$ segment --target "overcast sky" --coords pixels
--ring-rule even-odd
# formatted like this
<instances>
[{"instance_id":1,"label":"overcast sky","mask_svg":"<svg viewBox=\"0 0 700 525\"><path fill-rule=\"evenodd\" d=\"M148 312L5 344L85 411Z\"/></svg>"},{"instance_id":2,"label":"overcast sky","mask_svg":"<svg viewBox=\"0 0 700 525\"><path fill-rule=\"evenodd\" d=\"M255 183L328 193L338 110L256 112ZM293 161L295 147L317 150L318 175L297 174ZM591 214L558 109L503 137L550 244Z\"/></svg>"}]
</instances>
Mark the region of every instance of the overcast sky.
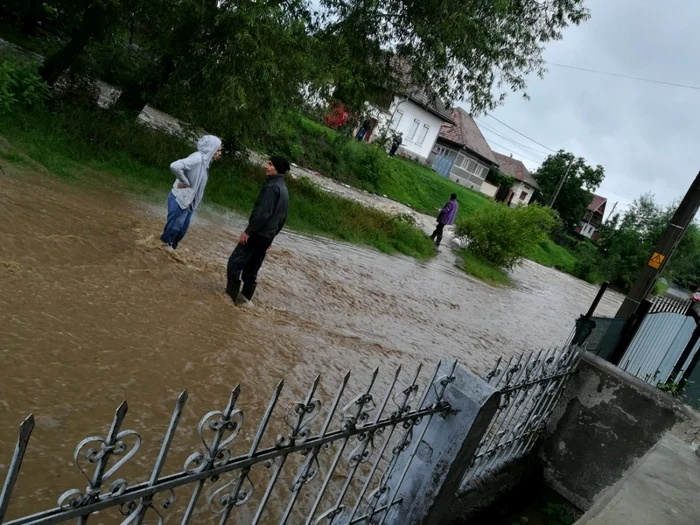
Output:
<instances>
[{"instance_id":1,"label":"overcast sky","mask_svg":"<svg viewBox=\"0 0 700 525\"><path fill-rule=\"evenodd\" d=\"M606 76L549 65L544 79L530 78L527 91L532 99L524 100L517 94L510 94L504 105L491 113L494 117L550 148L563 148L587 159L590 164L604 165L606 177L598 193L609 199L608 213L615 201L620 201L618 210L622 209L640 194L651 191L660 203L667 204L682 196L700 168L700 132L697 125L700 112L700 91ZM664 3L654 0L586 0L592 18L580 26L567 29L561 41L550 43L544 55L547 61L573 66L696 86L700 86L700 33L697 28L700 11L700 4L693 0L670 0ZM493 150L519 157L531 169L536 168L543 155L513 144L485 129L486 125L505 137L545 153L549 152L487 116L476 118Z\"/></svg>"}]
</instances>

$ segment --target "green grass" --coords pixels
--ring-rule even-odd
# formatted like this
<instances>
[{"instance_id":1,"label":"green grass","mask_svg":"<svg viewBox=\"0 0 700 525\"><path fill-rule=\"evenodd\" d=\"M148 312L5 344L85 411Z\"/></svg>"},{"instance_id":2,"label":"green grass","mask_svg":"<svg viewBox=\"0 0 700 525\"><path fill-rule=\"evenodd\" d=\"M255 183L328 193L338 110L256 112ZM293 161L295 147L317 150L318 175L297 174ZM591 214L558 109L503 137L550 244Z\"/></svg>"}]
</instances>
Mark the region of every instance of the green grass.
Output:
<instances>
[{"instance_id":1,"label":"green grass","mask_svg":"<svg viewBox=\"0 0 700 525\"><path fill-rule=\"evenodd\" d=\"M491 285L503 285L508 286L512 284L510 277L505 271L493 266L491 263L476 256L465 249L460 251L458 254L462 261L456 265L468 274Z\"/></svg>"},{"instance_id":2,"label":"green grass","mask_svg":"<svg viewBox=\"0 0 700 525\"><path fill-rule=\"evenodd\" d=\"M552 240L548 239L535 246L528 258L544 266L551 267L564 272L571 274L575 273L577 259L577 255L566 248L556 244Z\"/></svg>"},{"instance_id":3,"label":"green grass","mask_svg":"<svg viewBox=\"0 0 700 525\"><path fill-rule=\"evenodd\" d=\"M188 155L194 148L182 141L136 124L134 114L112 111L108 112L75 106L60 105L41 111L0 114L0 135L10 142L10 148L2 148L2 158L13 163L36 163L55 176L75 182L113 183L116 178L125 189L147 195L164 197L174 179L167 166L174 160ZM305 180L288 178L291 201L287 226L294 230L373 247L389 254L399 253L418 258L427 258L435 255L434 245L428 237L416 227L397 220L384 213L366 208L355 202L326 193ZM219 205L246 213L250 211L264 178L263 168L244 165L225 158L213 165L204 202ZM34 171L42 171L38 165Z\"/></svg>"},{"instance_id":4,"label":"green grass","mask_svg":"<svg viewBox=\"0 0 700 525\"><path fill-rule=\"evenodd\" d=\"M463 217L487 204L486 197L440 176L430 168L398 157L391 158L379 147L350 139L327 127L307 118L291 114L281 124L277 133L260 139L256 146L271 153L281 151L301 166L319 171L323 175L408 205L419 212L436 215L435 208L443 206L453 192L457 194L460 207L458 217Z\"/></svg>"}]
</instances>

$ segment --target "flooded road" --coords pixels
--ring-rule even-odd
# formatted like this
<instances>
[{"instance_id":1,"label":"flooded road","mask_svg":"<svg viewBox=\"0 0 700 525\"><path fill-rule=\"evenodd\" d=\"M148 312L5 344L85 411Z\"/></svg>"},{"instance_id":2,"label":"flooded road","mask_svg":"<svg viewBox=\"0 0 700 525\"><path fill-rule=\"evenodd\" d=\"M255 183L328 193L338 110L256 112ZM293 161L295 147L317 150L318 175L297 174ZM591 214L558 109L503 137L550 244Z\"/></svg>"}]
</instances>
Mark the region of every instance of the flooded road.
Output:
<instances>
[{"instance_id":1,"label":"flooded road","mask_svg":"<svg viewBox=\"0 0 700 525\"><path fill-rule=\"evenodd\" d=\"M326 240L285 233L276 240L260 275L255 311L243 311L233 306L224 294L226 261L244 224L242 217L210 209L199 214L177 253L162 249L158 240L166 210L109 187L68 185L30 172L14 172L7 168L0 178L4 200L0 210L0 479L4 478L17 434L17 426L31 411L38 420L13 499L10 517L51 507L63 491L86 485L72 461L73 448L84 436L105 434L118 404L125 398L129 403L126 427L140 431L144 441L140 452L119 475L133 481L144 479L156 456L178 393L186 387L191 395L164 472L177 471L196 445L196 424L207 411L223 408L232 387L240 381L247 420L256 424L278 380L285 378L284 402L301 397L317 372L322 374L321 394L327 401L346 370L353 369L349 391L356 393L374 367L381 367L381 385L399 364L412 371L419 362L434 364L440 359L456 358L477 372L483 372L497 357L564 343L576 317L587 309L597 289L571 277L529 262L514 271L514 288L494 288L474 280L454 268L454 256L445 248L435 260L418 262ZM598 312L612 315L621 299L609 293ZM180 494L179 511L190 494Z\"/></svg>"}]
</instances>

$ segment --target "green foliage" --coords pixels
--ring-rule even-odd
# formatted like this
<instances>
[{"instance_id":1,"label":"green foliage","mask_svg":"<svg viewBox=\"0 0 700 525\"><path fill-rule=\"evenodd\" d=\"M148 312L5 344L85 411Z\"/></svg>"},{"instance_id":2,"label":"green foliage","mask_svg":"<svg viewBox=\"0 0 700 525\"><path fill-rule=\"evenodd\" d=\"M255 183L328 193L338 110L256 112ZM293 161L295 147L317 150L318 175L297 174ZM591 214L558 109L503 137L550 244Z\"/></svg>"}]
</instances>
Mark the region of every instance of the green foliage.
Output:
<instances>
[{"instance_id":1,"label":"green foliage","mask_svg":"<svg viewBox=\"0 0 700 525\"><path fill-rule=\"evenodd\" d=\"M57 176L77 181L98 182L106 175L121 182L125 187L144 195L162 199L172 184L172 175L167 167L173 160L191 154L192 146L180 140L137 124L132 112L104 111L97 120L93 112L81 106L59 105L49 111L18 111L11 116L0 114L0 132L30 159L31 164L38 164ZM400 253L419 258L434 256L434 244L422 231L402 220L323 191L305 179L291 179L287 182L291 198L288 226L295 230L373 247L390 254ZM206 203L219 205L246 213L251 209L264 178L263 169L239 163L231 156L226 156L213 165L206 193Z\"/></svg>"},{"instance_id":2,"label":"green foliage","mask_svg":"<svg viewBox=\"0 0 700 525\"><path fill-rule=\"evenodd\" d=\"M0 111L9 112L17 105L28 107L41 106L48 97L48 88L39 76L31 63L23 62L8 55L0 53Z\"/></svg>"},{"instance_id":3,"label":"green foliage","mask_svg":"<svg viewBox=\"0 0 700 525\"><path fill-rule=\"evenodd\" d=\"M344 0L320 0L315 18L319 29L317 35L325 58L327 77L335 81L343 95L343 101L357 107L380 87L387 84L388 70L386 52L391 49L413 66L409 76L414 83L431 84L442 98L468 100L475 112L491 109L503 101L507 91L523 91L526 86L525 77L531 73L544 73L543 49L547 42L560 39L564 28L588 20L589 14L582 2L567 0L544 0L540 2L464 2L460 0L417 0L361 2L348 2Z\"/></svg>"},{"instance_id":4,"label":"green foliage","mask_svg":"<svg viewBox=\"0 0 700 525\"><path fill-rule=\"evenodd\" d=\"M239 0L235 2L206 0L2 0L0 6L3 21L16 40L48 55L41 76L51 85L68 71L100 76L125 88L123 101L131 110L147 101L223 137L237 147L247 145L252 136L269 126L284 110L302 108L301 88L327 95L335 90L350 105L361 109L366 101L383 104L398 86L429 85L444 99L468 100L476 112L500 105L508 91L524 91L528 74L544 74L544 44L560 38L565 27L586 21L590 15L580 0L543 0L539 2L489 2L465 3L460 0L347 2L343 0ZM406 68L387 67L398 56Z\"/></svg>"},{"instance_id":5,"label":"green foliage","mask_svg":"<svg viewBox=\"0 0 700 525\"><path fill-rule=\"evenodd\" d=\"M531 253L535 246L547 239L547 235L557 225L558 220L554 211L538 205L520 206L514 209L497 203L489 203L489 205L458 222L455 231L455 236L468 239L470 252L502 269L510 269Z\"/></svg>"},{"instance_id":6,"label":"green foliage","mask_svg":"<svg viewBox=\"0 0 700 525\"><path fill-rule=\"evenodd\" d=\"M503 189L508 189L512 188L515 182L515 179L505 174L499 169L495 167L491 167L486 177L486 181L498 186Z\"/></svg>"},{"instance_id":7,"label":"green foliage","mask_svg":"<svg viewBox=\"0 0 700 525\"><path fill-rule=\"evenodd\" d=\"M664 296L669 288L669 285L667 281L659 279L654 284L653 292L652 293L657 296Z\"/></svg>"},{"instance_id":8,"label":"green foliage","mask_svg":"<svg viewBox=\"0 0 700 525\"><path fill-rule=\"evenodd\" d=\"M540 186L543 202L549 204L558 184L562 177L566 175L566 179L558 195L553 207L558 212L567 231L572 232L579 224L586 210L592 199L592 193L602 182L604 178L604 168L599 165L594 168L588 165L582 157L577 158L572 154L561 150L555 154L548 156L533 175Z\"/></svg>"},{"instance_id":9,"label":"green foliage","mask_svg":"<svg viewBox=\"0 0 700 525\"><path fill-rule=\"evenodd\" d=\"M682 379L677 383L675 382L676 376L674 373L669 378L667 382L657 384L657 388L662 391L666 393L672 397L676 399L682 399L686 388L693 383L686 379Z\"/></svg>"},{"instance_id":10,"label":"green foliage","mask_svg":"<svg viewBox=\"0 0 700 525\"><path fill-rule=\"evenodd\" d=\"M568 508L564 505L550 502L545 507L543 511L548 518L548 525L573 525L577 520L569 512Z\"/></svg>"}]
</instances>

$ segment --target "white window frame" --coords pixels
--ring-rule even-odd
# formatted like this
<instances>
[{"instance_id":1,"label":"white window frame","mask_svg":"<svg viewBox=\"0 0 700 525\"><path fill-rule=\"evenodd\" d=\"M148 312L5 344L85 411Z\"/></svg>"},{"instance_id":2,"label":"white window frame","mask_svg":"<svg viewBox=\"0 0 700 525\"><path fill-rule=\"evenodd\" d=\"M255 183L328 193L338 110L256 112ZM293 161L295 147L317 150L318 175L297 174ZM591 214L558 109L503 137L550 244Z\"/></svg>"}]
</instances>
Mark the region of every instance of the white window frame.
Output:
<instances>
[{"instance_id":1,"label":"white window frame","mask_svg":"<svg viewBox=\"0 0 700 525\"><path fill-rule=\"evenodd\" d=\"M397 130L402 119L404 115L403 111L397 109L394 114L393 121L394 130Z\"/></svg>"},{"instance_id":2,"label":"white window frame","mask_svg":"<svg viewBox=\"0 0 700 525\"><path fill-rule=\"evenodd\" d=\"M412 141L415 137L417 131L420 125L420 121L418 119L414 119L413 122L410 127L407 136L407 140Z\"/></svg>"},{"instance_id":3,"label":"white window frame","mask_svg":"<svg viewBox=\"0 0 700 525\"><path fill-rule=\"evenodd\" d=\"M419 135L417 142L417 144L422 146L428 133L430 129L430 125L424 124Z\"/></svg>"}]
</instances>

